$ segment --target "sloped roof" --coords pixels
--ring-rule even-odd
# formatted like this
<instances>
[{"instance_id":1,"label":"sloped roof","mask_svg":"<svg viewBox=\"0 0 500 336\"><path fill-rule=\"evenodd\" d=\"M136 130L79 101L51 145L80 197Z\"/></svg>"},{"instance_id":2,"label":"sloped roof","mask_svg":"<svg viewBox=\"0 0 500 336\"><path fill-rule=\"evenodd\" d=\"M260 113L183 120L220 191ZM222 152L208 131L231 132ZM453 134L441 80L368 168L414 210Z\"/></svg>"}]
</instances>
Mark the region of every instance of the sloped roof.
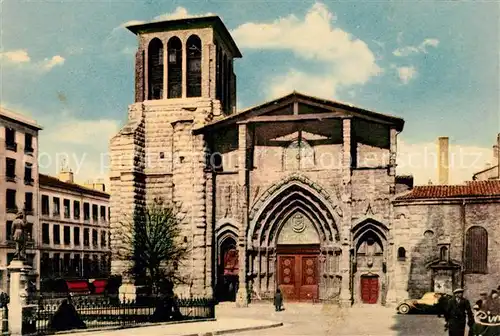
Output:
<instances>
[{"instance_id":1,"label":"sloped roof","mask_svg":"<svg viewBox=\"0 0 500 336\"><path fill-rule=\"evenodd\" d=\"M267 111L279 108L294 102L298 102L304 104L318 105L333 110L337 108L347 111L351 116L393 124L398 131L402 131L405 121L401 118L392 115L379 113L337 101L316 97L293 91L292 93L247 109L208 124L196 130L195 133L199 133L223 126L232 124L243 121L248 118L260 115Z\"/></svg>"},{"instance_id":2,"label":"sloped roof","mask_svg":"<svg viewBox=\"0 0 500 336\"><path fill-rule=\"evenodd\" d=\"M396 198L396 201L411 200L455 198L493 197L500 197L500 180L495 180L493 181L469 181L462 185L437 185L415 186L412 191Z\"/></svg>"},{"instance_id":3,"label":"sloped roof","mask_svg":"<svg viewBox=\"0 0 500 336\"><path fill-rule=\"evenodd\" d=\"M66 182L62 181L55 177L43 174L39 174L39 182L40 188L47 187L52 187L64 189L68 190L87 195L90 195L99 197L108 198L111 196L107 193L93 189L85 187L75 183Z\"/></svg>"}]
</instances>

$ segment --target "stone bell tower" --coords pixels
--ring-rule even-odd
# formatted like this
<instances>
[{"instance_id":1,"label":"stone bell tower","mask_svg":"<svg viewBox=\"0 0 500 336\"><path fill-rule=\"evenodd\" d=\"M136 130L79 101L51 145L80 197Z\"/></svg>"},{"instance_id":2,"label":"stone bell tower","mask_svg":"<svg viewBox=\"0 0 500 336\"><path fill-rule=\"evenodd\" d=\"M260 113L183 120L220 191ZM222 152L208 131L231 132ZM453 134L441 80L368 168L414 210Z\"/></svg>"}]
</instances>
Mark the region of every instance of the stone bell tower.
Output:
<instances>
[{"instance_id":1,"label":"stone bell tower","mask_svg":"<svg viewBox=\"0 0 500 336\"><path fill-rule=\"evenodd\" d=\"M190 247L190 256L179 268L187 283L176 288L181 295L212 296L212 227L212 188L211 173L206 172L208 148L203 135L194 135L193 131L211 122L225 117L235 112L236 104L236 78L233 71L233 63L241 54L225 26L218 16L203 17L147 23L126 27L138 37L138 47L135 62L135 103L129 106L127 123L111 141L110 147L111 159L110 177L112 274L122 274L128 261L120 259L119 252L124 242L121 237L127 228L122 225L125 218L129 218L138 207L142 207L157 198L176 207L182 215L183 241ZM135 288L133 279L127 278L119 292L134 297Z\"/></svg>"}]
</instances>

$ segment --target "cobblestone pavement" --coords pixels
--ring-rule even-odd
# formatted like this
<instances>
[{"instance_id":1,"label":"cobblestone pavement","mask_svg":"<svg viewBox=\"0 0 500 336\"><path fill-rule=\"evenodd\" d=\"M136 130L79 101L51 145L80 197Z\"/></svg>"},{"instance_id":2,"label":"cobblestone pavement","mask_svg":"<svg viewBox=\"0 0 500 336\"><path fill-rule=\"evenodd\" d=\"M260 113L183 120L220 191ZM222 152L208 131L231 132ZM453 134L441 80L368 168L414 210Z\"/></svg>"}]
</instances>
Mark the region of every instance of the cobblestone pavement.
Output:
<instances>
[{"instance_id":1,"label":"cobblestone pavement","mask_svg":"<svg viewBox=\"0 0 500 336\"><path fill-rule=\"evenodd\" d=\"M284 327L255 331L243 332L236 334L243 336L257 335L261 336L282 335L328 335L351 336L365 335L374 336L432 336L447 335L444 331L444 320L431 315L397 315L395 309L376 306L362 306L343 309L335 305L308 304L292 303L286 305L285 311L275 312L272 304L253 304L246 308L235 308L234 303L225 303L217 306L216 313L217 317L228 317L271 320L284 323Z\"/></svg>"}]
</instances>

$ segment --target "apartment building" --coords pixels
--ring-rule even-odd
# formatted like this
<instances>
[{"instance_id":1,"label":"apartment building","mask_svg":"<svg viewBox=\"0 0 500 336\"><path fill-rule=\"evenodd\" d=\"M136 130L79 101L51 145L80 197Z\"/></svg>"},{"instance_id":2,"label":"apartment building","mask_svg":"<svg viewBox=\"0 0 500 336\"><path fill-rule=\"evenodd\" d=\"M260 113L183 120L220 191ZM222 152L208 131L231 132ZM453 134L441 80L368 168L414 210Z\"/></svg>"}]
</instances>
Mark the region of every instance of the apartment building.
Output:
<instances>
[{"instance_id":1,"label":"apartment building","mask_svg":"<svg viewBox=\"0 0 500 336\"><path fill-rule=\"evenodd\" d=\"M31 277L37 278L39 267L39 253L37 249L38 215L38 133L42 128L34 121L0 106L0 243L0 290L6 290L8 285L8 273L7 268L14 256L15 250L15 243L12 239L12 224L18 211L26 211L26 218L29 225L28 241L26 253L28 265L32 266Z\"/></svg>"},{"instance_id":2,"label":"apartment building","mask_svg":"<svg viewBox=\"0 0 500 336\"><path fill-rule=\"evenodd\" d=\"M42 282L46 279L91 279L107 277L110 269L109 228L109 194L105 193L104 184L94 185L94 189L74 183L74 173L64 168L57 178L40 173L40 222L41 232L40 236L41 274Z\"/></svg>"}]
</instances>

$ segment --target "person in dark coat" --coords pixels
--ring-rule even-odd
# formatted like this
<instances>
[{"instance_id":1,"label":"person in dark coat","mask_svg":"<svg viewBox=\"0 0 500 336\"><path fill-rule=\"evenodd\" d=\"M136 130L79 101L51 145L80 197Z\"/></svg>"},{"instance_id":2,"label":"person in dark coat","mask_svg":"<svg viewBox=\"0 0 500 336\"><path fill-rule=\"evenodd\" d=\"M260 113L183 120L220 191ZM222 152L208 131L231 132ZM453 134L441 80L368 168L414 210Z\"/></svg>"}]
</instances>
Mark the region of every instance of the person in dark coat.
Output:
<instances>
[{"instance_id":1,"label":"person in dark coat","mask_svg":"<svg viewBox=\"0 0 500 336\"><path fill-rule=\"evenodd\" d=\"M448 302L447 308L445 313L445 317L446 323L445 327L448 331L450 336L464 336L465 332L465 327L467 323L470 329L474 324L474 318L470 303L467 299L463 297L464 289L457 289L453 292L454 296Z\"/></svg>"},{"instance_id":2,"label":"person in dark coat","mask_svg":"<svg viewBox=\"0 0 500 336\"><path fill-rule=\"evenodd\" d=\"M283 300L282 294L279 288L276 291L274 298L274 303L275 309L276 311L280 311L282 310Z\"/></svg>"},{"instance_id":3,"label":"person in dark coat","mask_svg":"<svg viewBox=\"0 0 500 336\"><path fill-rule=\"evenodd\" d=\"M80 317L70 298L64 300L58 308L50 321L48 326L50 330L59 331L64 331L76 329L87 329L85 324Z\"/></svg>"}]
</instances>

